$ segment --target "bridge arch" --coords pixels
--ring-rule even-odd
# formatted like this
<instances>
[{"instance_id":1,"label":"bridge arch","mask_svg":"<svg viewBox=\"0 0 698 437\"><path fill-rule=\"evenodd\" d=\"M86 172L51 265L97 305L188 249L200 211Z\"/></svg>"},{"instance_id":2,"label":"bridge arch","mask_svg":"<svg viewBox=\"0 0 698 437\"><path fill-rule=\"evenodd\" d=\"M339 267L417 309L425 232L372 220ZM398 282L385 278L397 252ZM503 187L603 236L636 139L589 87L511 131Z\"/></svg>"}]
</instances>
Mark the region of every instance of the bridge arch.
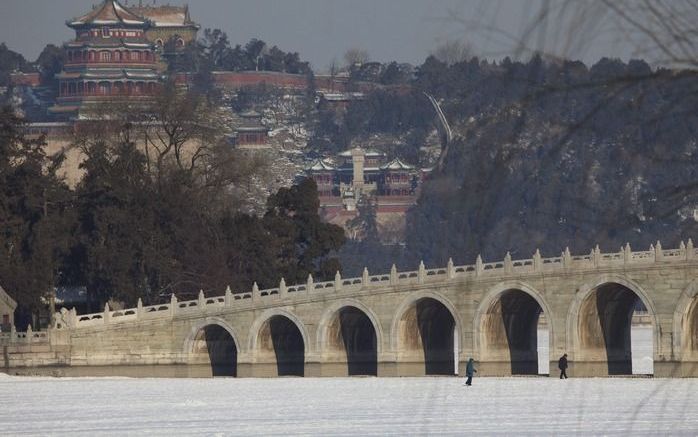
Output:
<instances>
[{"instance_id":1,"label":"bridge arch","mask_svg":"<svg viewBox=\"0 0 698 437\"><path fill-rule=\"evenodd\" d=\"M248 344L254 363L269 364L268 372L280 376L304 376L305 358L308 354L310 345L308 333L304 323L294 314L286 310L278 308L272 308L264 311L256 318L250 329Z\"/></svg>"},{"instance_id":2,"label":"bridge arch","mask_svg":"<svg viewBox=\"0 0 698 437\"><path fill-rule=\"evenodd\" d=\"M234 328L221 318L215 317L206 317L192 326L184 341L183 350L188 364L201 367L203 372L207 374L210 368L211 376L237 376L237 362L240 351L238 336Z\"/></svg>"},{"instance_id":3,"label":"bridge arch","mask_svg":"<svg viewBox=\"0 0 698 437\"><path fill-rule=\"evenodd\" d=\"M499 283L490 288L480 303L473 319L473 336L475 356L482 361L509 362L511 374L539 374L537 342L539 318L541 313L545 315L549 333L549 345L554 343L556 329L554 316L543 294L523 281L513 280Z\"/></svg>"},{"instance_id":4,"label":"bridge arch","mask_svg":"<svg viewBox=\"0 0 698 437\"><path fill-rule=\"evenodd\" d=\"M673 322L673 353L676 359L683 360L698 357L698 280L693 280L682 292L677 302L674 313Z\"/></svg>"},{"instance_id":5,"label":"bridge arch","mask_svg":"<svg viewBox=\"0 0 698 437\"><path fill-rule=\"evenodd\" d=\"M632 374L632 365L630 347L630 337L631 321L635 303L639 300L647 310L653 327L652 332L653 358L660 354L660 329L656 308L648 292L636 282L623 275L608 273L587 282L578 288L569 310L567 318L567 342L572 360L579 364L583 363L592 366L602 363L607 366L608 374ZM600 368L591 371L595 373L603 372Z\"/></svg>"},{"instance_id":6,"label":"bridge arch","mask_svg":"<svg viewBox=\"0 0 698 437\"><path fill-rule=\"evenodd\" d=\"M371 309L356 299L343 299L334 303L324 311L317 328L317 337L316 351L324 355L325 359L336 360L346 363L348 375L377 375L377 363L378 357L383 351L383 330L377 317Z\"/></svg>"},{"instance_id":7,"label":"bridge arch","mask_svg":"<svg viewBox=\"0 0 698 437\"><path fill-rule=\"evenodd\" d=\"M463 323L454 305L446 298L438 293L426 290L413 292L402 301L395 314L392 322L390 338L392 350L397 351L398 364L413 365L414 373L454 375L456 372L460 351L462 351Z\"/></svg>"}]
</instances>

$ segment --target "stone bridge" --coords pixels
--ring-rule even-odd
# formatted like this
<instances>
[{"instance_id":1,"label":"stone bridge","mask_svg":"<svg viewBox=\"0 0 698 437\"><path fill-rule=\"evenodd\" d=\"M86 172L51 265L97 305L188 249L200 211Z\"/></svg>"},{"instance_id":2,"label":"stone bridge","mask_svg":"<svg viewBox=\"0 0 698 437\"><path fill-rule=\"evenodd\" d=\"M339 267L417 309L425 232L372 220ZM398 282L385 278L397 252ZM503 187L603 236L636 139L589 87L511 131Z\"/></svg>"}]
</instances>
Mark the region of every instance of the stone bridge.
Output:
<instances>
[{"instance_id":1,"label":"stone bridge","mask_svg":"<svg viewBox=\"0 0 698 437\"><path fill-rule=\"evenodd\" d=\"M632 251L629 245L614 253L602 253L598 247L586 255L574 256L566 249L559 257L543 258L537 250L531 259L512 260L508 253L502 261L483 263L480 257L471 265L426 269L422 263L416 271L371 275L366 269L359 278L341 278L338 272L334 281L287 285L282 278L278 288L237 293L226 290L223 296L207 297L201 292L197 300L179 301L173 296L170 303L113 311L107 307L102 313L79 315L64 309L57 313L54 327L45 334L15 335L5 347L5 367L18 372L41 369L71 375L190 376L323 376L368 375L388 376L451 375L462 371L469 356L477 360L480 375L538 374L537 330L543 320L549 332L550 369L555 369L557 357L568 352L572 377L632 374L631 323L634 310L645 308L652 327L654 376L698 376L698 252L690 240L676 249L664 250L659 242L647 251Z\"/></svg>"}]
</instances>

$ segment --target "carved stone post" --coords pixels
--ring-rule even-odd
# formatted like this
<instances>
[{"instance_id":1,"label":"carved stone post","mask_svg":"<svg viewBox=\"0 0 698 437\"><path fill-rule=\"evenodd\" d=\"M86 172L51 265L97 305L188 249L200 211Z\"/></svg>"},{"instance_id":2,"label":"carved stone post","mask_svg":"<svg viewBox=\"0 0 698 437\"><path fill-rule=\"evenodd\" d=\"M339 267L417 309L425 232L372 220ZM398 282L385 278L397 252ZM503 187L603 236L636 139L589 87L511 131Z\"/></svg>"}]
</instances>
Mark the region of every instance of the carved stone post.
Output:
<instances>
[{"instance_id":1,"label":"carved stone post","mask_svg":"<svg viewBox=\"0 0 698 437\"><path fill-rule=\"evenodd\" d=\"M686 260L690 260L694 258L694 246L691 238L689 238L687 243L686 250Z\"/></svg>"},{"instance_id":2,"label":"carved stone post","mask_svg":"<svg viewBox=\"0 0 698 437\"><path fill-rule=\"evenodd\" d=\"M632 258L632 253L631 246L627 242L625 246L623 249L624 262L625 264L629 264L631 262Z\"/></svg>"},{"instance_id":3,"label":"carved stone post","mask_svg":"<svg viewBox=\"0 0 698 437\"><path fill-rule=\"evenodd\" d=\"M504 272L507 273L511 273L513 270L513 266L512 259L510 253L511 252L507 252L504 258L504 263L503 261L504 267Z\"/></svg>"},{"instance_id":4,"label":"carved stone post","mask_svg":"<svg viewBox=\"0 0 698 437\"><path fill-rule=\"evenodd\" d=\"M398 282L397 270L395 264L393 264L391 268L390 275L390 285L396 285Z\"/></svg>"},{"instance_id":5,"label":"carved stone post","mask_svg":"<svg viewBox=\"0 0 698 437\"><path fill-rule=\"evenodd\" d=\"M12 325L11 327L10 340L12 343L16 342L17 338L17 333L15 325Z\"/></svg>"},{"instance_id":6,"label":"carved stone post","mask_svg":"<svg viewBox=\"0 0 698 437\"><path fill-rule=\"evenodd\" d=\"M312 274L309 274L307 280L306 289L308 293L310 293L312 292L314 287L314 283L313 279Z\"/></svg>"},{"instance_id":7,"label":"carved stone post","mask_svg":"<svg viewBox=\"0 0 698 437\"><path fill-rule=\"evenodd\" d=\"M362 273L362 287L367 287L370 285L369 282L369 272L367 268L365 266Z\"/></svg>"},{"instance_id":8,"label":"carved stone post","mask_svg":"<svg viewBox=\"0 0 698 437\"><path fill-rule=\"evenodd\" d=\"M425 266L422 260L420 263L418 269L418 283L422 285L425 281L426 275Z\"/></svg>"},{"instance_id":9,"label":"carved stone post","mask_svg":"<svg viewBox=\"0 0 698 437\"><path fill-rule=\"evenodd\" d=\"M288 291L286 283L284 278L282 277L279 284L279 294L281 298L283 298L287 297L288 293Z\"/></svg>"},{"instance_id":10,"label":"carved stone post","mask_svg":"<svg viewBox=\"0 0 698 437\"><path fill-rule=\"evenodd\" d=\"M572 266L572 257L569 248L567 246L562 254L563 267L567 269L571 268Z\"/></svg>"},{"instance_id":11,"label":"carved stone post","mask_svg":"<svg viewBox=\"0 0 698 437\"><path fill-rule=\"evenodd\" d=\"M597 244L593 250L592 248L592 257L593 263L595 267L598 267L600 263L600 253L601 255L600 249L598 245Z\"/></svg>"},{"instance_id":12,"label":"carved stone post","mask_svg":"<svg viewBox=\"0 0 698 437\"><path fill-rule=\"evenodd\" d=\"M334 282L334 288L336 292L341 291L342 287L342 280L341 275L339 271L337 271L335 275Z\"/></svg>"},{"instance_id":13,"label":"carved stone post","mask_svg":"<svg viewBox=\"0 0 698 437\"><path fill-rule=\"evenodd\" d=\"M541 254L539 249L536 249L536 251L533 256L533 261L534 271L540 271L542 267L542 259Z\"/></svg>"},{"instance_id":14,"label":"carved stone post","mask_svg":"<svg viewBox=\"0 0 698 437\"><path fill-rule=\"evenodd\" d=\"M481 255L478 255L476 259L475 268L475 272L476 276L480 276L483 272L483 261Z\"/></svg>"},{"instance_id":15,"label":"carved stone post","mask_svg":"<svg viewBox=\"0 0 698 437\"><path fill-rule=\"evenodd\" d=\"M141 319L143 315L143 303L141 298L139 296L137 303L136 313L136 317L137 319Z\"/></svg>"},{"instance_id":16,"label":"carved stone post","mask_svg":"<svg viewBox=\"0 0 698 437\"><path fill-rule=\"evenodd\" d=\"M258 284L255 282L253 283L252 292L252 298L253 302L259 301L261 297L259 290Z\"/></svg>"},{"instance_id":17,"label":"carved stone post","mask_svg":"<svg viewBox=\"0 0 698 437\"><path fill-rule=\"evenodd\" d=\"M198 296L198 306L201 310L205 309L206 304L205 300L205 296L203 290L200 289Z\"/></svg>"},{"instance_id":18,"label":"carved stone post","mask_svg":"<svg viewBox=\"0 0 698 437\"><path fill-rule=\"evenodd\" d=\"M174 293L171 294L170 309L170 313L173 318L176 315L178 303L178 300Z\"/></svg>"},{"instance_id":19,"label":"carved stone post","mask_svg":"<svg viewBox=\"0 0 698 437\"><path fill-rule=\"evenodd\" d=\"M232 291L230 287L231 286L227 286L225 291L224 304L225 307L229 307L231 306L233 301Z\"/></svg>"},{"instance_id":20,"label":"carved stone post","mask_svg":"<svg viewBox=\"0 0 698 437\"><path fill-rule=\"evenodd\" d=\"M450 280L454 278L455 277L455 273L454 264L452 258L449 258L447 265L447 278Z\"/></svg>"},{"instance_id":21,"label":"carved stone post","mask_svg":"<svg viewBox=\"0 0 698 437\"><path fill-rule=\"evenodd\" d=\"M663 251L662 246L660 241L658 240L655 247L655 261L660 263L663 259Z\"/></svg>"},{"instance_id":22,"label":"carved stone post","mask_svg":"<svg viewBox=\"0 0 698 437\"><path fill-rule=\"evenodd\" d=\"M111 315L110 308L108 303L105 303L105 305L103 315L103 320L105 324L109 324L111 320Z\"/></svg>"},{"instance_id":23,"label":"carved stone post","mask_svg":"<svg viewBox=\"0 0 698 437\"><path fill-rule=\"evenodd\" d=\"M29 324L27 328L26 334L26 338L25 339L27 343L31 343L33 335L33 330L31 324Z\"/></svg>"}]
</instances>

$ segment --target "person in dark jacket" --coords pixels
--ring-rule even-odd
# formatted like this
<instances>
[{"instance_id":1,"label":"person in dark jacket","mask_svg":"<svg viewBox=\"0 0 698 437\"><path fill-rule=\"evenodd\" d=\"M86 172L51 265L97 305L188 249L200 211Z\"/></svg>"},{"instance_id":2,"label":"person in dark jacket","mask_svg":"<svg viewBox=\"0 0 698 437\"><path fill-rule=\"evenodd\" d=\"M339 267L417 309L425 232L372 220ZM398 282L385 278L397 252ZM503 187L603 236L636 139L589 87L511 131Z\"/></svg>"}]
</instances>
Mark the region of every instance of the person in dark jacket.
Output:
<instances>
[{"instance_id":1,"label":"person in dark jacket","mask_svg":"<svg viewBox=\"0 0 698 437\"><path fill-rule=\"evenodd\" d=\"M472 385L472 379L474 375L477 371L474 367L474 362L473 358L470 358L467 364L466 369L466 375L467 379L465 385L470 386Z\"/></svg>"},{"instance_id":2,"label":"person in dark jacket","mask_svg":"<svg viewBox=\"0 0 698 437\"><path fill-rule=\"evenodd\" d=\"M567 355L566 353L559 359L558 366L559 368L561 373L560 374L560 379L567 379L568 377L566 373L566 369L568 368L568 362Z\"/></svg>"}]
</instances>

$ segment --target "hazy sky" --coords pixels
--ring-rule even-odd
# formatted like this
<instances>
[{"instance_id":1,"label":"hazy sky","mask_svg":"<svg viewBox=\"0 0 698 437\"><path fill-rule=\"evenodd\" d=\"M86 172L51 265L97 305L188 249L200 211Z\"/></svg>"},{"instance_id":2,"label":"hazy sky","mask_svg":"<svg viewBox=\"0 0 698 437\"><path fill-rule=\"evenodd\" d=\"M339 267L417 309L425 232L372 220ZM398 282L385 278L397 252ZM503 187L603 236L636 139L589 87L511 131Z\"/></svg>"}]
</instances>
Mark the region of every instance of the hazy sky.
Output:
<instances>
[{"instance_id":1,"label":"hazy sky","mask_svg":"<svg viewBox=\"0 0 698 437\"><path fill-rule=\"evenodd\" d=\"M373 60L421 63L433 48L444 41L454 39L467 40L476 54L490 58L499 57L514 47L504 32L488 33L484 29L493 27L518 36L531 20L540 0L188 0L192 18L203 27L224 29L233 44L243 44L253 37L259 38L286 51L297 51L317 69L324 70L334 58L341 62L344 52L351 47L367 49ZM73 32L65 25L65 21L88 11L99 0L0 0L0 40L32 61L47 43L61 43L73 38ZM627 57L622 46L607 39L591 41L583 48L571 52L573 57L593 62L602 56ZM555 35L545 37L548 44L558 43ZM187 0L168 0L172 4L184 4ZM139 0L129 0L130 5L137 4ZM143 0L143 4L151 4L154 0ZM165 0L157 0L157 4L165 4Z\"/></svg>"}]
</instances>

